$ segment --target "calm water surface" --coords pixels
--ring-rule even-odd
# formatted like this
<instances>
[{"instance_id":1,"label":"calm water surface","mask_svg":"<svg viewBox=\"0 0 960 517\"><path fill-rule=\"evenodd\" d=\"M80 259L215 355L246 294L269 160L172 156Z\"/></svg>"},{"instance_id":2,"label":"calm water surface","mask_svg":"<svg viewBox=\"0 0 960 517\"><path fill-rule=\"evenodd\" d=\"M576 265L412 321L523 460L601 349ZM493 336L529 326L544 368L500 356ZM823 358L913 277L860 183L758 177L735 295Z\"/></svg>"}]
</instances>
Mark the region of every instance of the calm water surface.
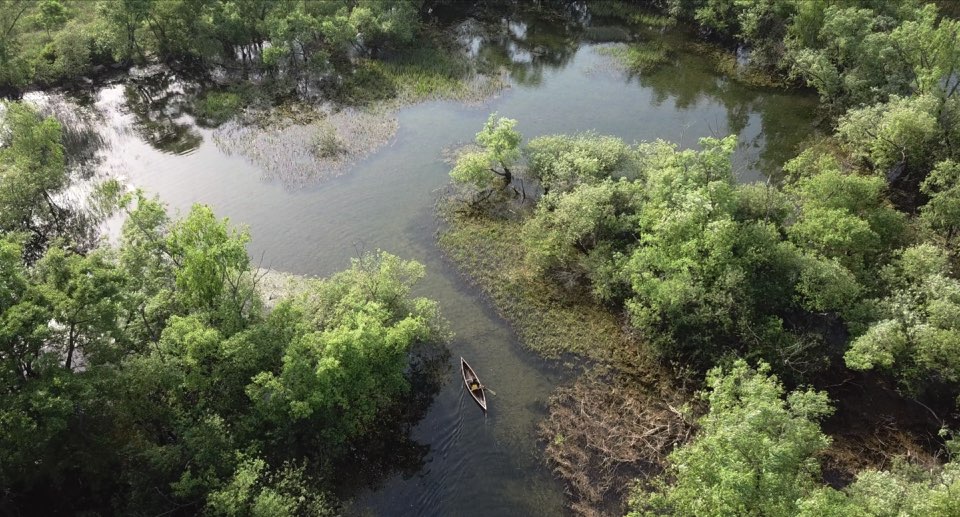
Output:
<instances>
[{"instance_id":1,"label":"calm water surface","mask_svg":"<svg viewBox=\"0 0 960 517\"><path fill-rule=\"evenodd\" d=\"M193 203L206 203L233 222L248 226L252 235L251 256L267 267L298 274L324 276L346 268L357 250L383 250L424 263L429 273L417 293L438 300L456 335L452 344L448 380L410 436L422 450L365 486L348 487L349 513L364 515L552 515L563 514L563 488L541 463L535 432L552 388L567 379L567 373L523 350L512 330L442 257L435 244L436 221L433 209L438 190L447 185L449 167L440 159L443 148L470 140L492 111L519 120L518 128L527 139L540 135L593 130L632 141L662 138L692 148L699 137L738 134L741 142L734 163L742 181L764 180L810 134L816 101L808 95L750 88L715 74L699 56L679 53L670 65L649 76L629 77L611 70L594 44L567 41L554 56L508 48L514 86L479 107L450 102L428 102L399 112L399 131L387 146L351 168L343 177L296 189L264 178L263 172L242 157L226 155L214 143L211 130L199 128L177 108L177 83L164 86L165 101L147 110L151 93L118 84L98 91L93 105L102 115L106 144L101 170L160 197L175 210L186 211ZM491 410L485 417L464 392L458 373L458 357L465 356L497 395L489 398ZM491 51L479 40L471 44L476 52ZM522 37L529 27L510 27Z\"/></svg>"}]
</instances>

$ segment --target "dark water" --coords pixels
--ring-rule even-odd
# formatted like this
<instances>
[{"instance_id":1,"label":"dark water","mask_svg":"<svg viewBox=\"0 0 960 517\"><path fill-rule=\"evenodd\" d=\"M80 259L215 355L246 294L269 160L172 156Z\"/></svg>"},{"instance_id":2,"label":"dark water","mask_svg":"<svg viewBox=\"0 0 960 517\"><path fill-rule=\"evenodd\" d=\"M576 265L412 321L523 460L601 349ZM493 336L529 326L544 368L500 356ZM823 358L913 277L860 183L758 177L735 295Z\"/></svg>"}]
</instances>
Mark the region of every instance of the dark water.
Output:
<instances>
[{"instance_id":1,"label":"dark water","mask_svg":"<svg viewBox=\"0 0 960 517\"><path fill-rule=\"evenodd\" d=\"M629 34L635 29L616 27L592 32L556 24L535 23L520 17L467 41L473 51L509 68L514 86L479 107L450 102L429 102L401 110L398 132L389 144L336 179L295 189L263 178L263 172L242 157L226 155L213 143L212 130L197 127L183 107L190 88L172 79L161 85L113 85L96 92L90 108L100 119L104 143L100 172L118 177L163 199L175 210L186 211L193 203L206 203L236 224L248 225L253 238L249 253L265 267L299 274L324 276L345 268L356 251L381 249L424 263L429 273L417 293L438 300L456 336L452 344L448 379L411 435L420 452L396 458L396 469L381 470L372 485L348 487L349 513L368 515L555 515L563 513L563 488L542 464L535 433L552 389L566 378L562 368L549 364L522 349L511 329L442 257L435 244L436 221L433 209L438 190L447 184L449 167L440 159L443 148L470 140L492 111L519 120L518 128L525 137L590 130L619 136L629 141L662 138L690 148L701 137L738 133L741 143L734 160L742 181L763 180L794 152L799 141L810 135L816 100L810 95L751 88L716 74L702 56L677 51L667 66L650 75L630 77L614 71L584 34ZM485 417L463 390L457 367L462 354L497 395L489 397L490 411ZM44 95L33 95L34 101L50 102Z\"/></svg>"}]
</instances>

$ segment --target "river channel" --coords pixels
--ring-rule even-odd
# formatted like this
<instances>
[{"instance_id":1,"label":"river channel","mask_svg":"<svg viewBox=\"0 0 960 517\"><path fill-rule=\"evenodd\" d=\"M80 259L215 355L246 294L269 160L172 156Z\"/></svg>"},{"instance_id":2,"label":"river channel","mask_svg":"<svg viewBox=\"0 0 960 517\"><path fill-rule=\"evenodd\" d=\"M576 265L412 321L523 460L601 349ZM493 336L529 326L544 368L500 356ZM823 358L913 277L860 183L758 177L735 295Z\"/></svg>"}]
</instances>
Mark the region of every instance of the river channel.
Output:
<instances>
[{"instance_id":1,"label":"river channel","mask_svg":"<svg viewBox=\"0 0 960 517\"><path fill-rule=\"evenodd\" d=\"M94 90L87 106L101 118L105 143L98 169L163 199L175 211L186 212L194 202L210 204L218 215L250 228L250 256L265 267L301 275L325 276L344 269L359 251L381 249L425 264L428 274L416 293L437 300L456 337L450 345L449 377L409 436L418 452L404 456L402 464L345 491L348 513L360 515L556 515L564 513L564 491L540 459L535 426L544 415L551 390L571 376L562 365L547 362L524 350L509 325L439 252L435 237L438 225L433 208L439 192L448 182L449 165L442 160L443 149L471 140L491 112L516 119L525 139L547 134L592 130L634 141L662 138L692 148L702 136L740 135L734 164L741 181L765 181L812 131L817 101L811 94L751 87L719 74L706 58L692 51L676 52L667 65L647 75L633 76L618 71L598 50L605 44L583 35L565 39L559 51L547 47L531 52L507 45L511 86L478 106L437 100L400 109L398 130L388 144L332 179L293 186L266 178L263 170L243 156L226 154L214 141L214 130L198 127L187 114L144 113L136 87L124 81ZM466 357L497 395L489 398L491 410L485 417L466 395L457 371L459 356ZM165 140L152 135L143 119L166 117L183 131ZM502 22L522 41L534 27L519 19ZM162 94L176 101L177 80L164 84ZM472 50L483 52L483 40Z\"/></svg>"}]
</instances>

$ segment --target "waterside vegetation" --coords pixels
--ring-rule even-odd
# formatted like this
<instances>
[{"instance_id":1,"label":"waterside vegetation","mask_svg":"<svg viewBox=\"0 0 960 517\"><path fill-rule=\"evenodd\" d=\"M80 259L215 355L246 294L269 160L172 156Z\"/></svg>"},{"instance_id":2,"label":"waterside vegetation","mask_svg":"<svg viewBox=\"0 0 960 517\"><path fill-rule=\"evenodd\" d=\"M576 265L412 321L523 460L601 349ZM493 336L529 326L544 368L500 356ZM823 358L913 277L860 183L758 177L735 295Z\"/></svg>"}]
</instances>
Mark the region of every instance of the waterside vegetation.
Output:
<instances>
[{"instance_id":1,"label":"waterside vegetation","mask_svg":"<svg viewBox=\"0 0 960 517\"><path fill-rule=\"evenodd\" d=\"M604 469L627 456L641 481L630 502L631 515L720 515L758 512L774 515L866 515L887 504L903 515L954 515L957 485L950 429L956 429L960 378L960 286L956 248L956 132L960 130L957 80L960 24L921 2L858 2L677 0L651 3L680 19L695 22L712 41L738 43L752 66L816 90L832 132L783 165L782 180L766 184L739 184L730 163L736 137L701 139L698 151L660 141L631 143L591 133L506 139L512 176L506 178L490 158L489 134L493 128L513 128L517 122L494 115L476 138L481 151L461 154L450 173L455 186L440 242L493 299L533 349L581 354L631 377L635 401L675 392L673 380L649 381L664 366L681 379L706 373L702 402L670 419L655 410L648 415L646 440L591 444L577 424L560 425L556 417L543 429L550 461L574 493L573 509L586 515L618 511L603 494L612 484ZM858 403L836 388L855 378L874 386L894 385L902 401L929 409L925 425L910 421L924 458L906 458L907 451L870 451L882 461L857 472L839 472L844 490L826 487L821 458L842 456L823 431ZM551 320L551 333L528 340L524 315L541 311L545 290L554 299L604 310L580 312L579 317ZM552 410L558 416L570 405L604 403L585 386L562 389ZM585 355L576 333L612 317L623 329L596 339ZM594 407L595 420L607 422L609 436L636 425L633 412L620 421ZM611 50L641 75L647 58L634 46ZM692 440L667 454L676 442L671 438L682 422L696 422ZM572 465L596 465L597 486ZM631 454L639 447L660 447L661 456ZM620 3L621 14L638 7ZM510 244L486 243L499 237Z\"/></svg>"}]
</instances>

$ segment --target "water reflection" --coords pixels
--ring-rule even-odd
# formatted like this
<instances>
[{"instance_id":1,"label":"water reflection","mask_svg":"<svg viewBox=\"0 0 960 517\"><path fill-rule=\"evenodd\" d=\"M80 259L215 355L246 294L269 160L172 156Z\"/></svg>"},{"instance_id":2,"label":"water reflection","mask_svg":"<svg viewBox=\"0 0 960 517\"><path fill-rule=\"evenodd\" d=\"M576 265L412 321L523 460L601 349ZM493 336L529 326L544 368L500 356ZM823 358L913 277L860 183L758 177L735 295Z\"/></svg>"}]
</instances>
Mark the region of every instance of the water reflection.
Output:
<instances>
[{"instance_id":1,"label":"water reflection","mask_svg":"<svg viewBox=\"0 0 960 517\"><path fill-rule=\"evenodd\" d=\"M449 25L460 24L469 19L480 22L463 26L468 28L464 35L468 41L468 46L483 64L493 69L504 69L509 72L511 80L517 85L534 86L541 84L545 70L555 70L567 66L575 55L583 38L585 16L586 12L581 4L566 2L543 2L535 4L518 4L507 2L494 2L477 4L456 3L437 13L437 19Z\"/></svg>"},{"instance_id":2,"label":"water reflection","mask_svg":"<svg viewBox=\"0 0 960 517\"><path fill-rule=\"evenodd\" d=\"M199 83L181 80L169 71L160 71L152 75L140 78L132 78L124 88L125 109L134 116L133 127L137 134L156 149L166 153L182 155L195 151L203 141L203 137L196 129L192 119L188 116L197 93L200 89Z\"/></svg>"}]
</instances>

